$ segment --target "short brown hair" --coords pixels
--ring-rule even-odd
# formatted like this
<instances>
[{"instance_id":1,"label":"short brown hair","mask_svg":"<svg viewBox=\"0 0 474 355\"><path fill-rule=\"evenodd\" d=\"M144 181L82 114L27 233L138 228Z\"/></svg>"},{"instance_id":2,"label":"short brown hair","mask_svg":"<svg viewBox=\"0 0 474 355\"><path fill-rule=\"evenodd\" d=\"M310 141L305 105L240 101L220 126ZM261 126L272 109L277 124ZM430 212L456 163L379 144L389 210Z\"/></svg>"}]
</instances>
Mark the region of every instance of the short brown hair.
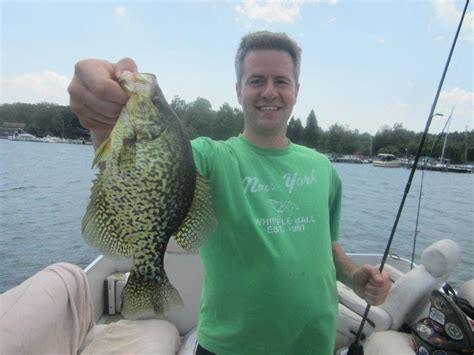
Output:
<instances>
[{"instance_id":1,"label":"short brown hair","mask_svg":"<svg viewBox=\"0 0 474 355\"><path fill-rule=\"evenodd\" d=\"M248 52L255 50L279 50L287 52L292 58L294 66L294 73L296 81L298 84L300 71L301 55L301 49L295 41L290 38L286 33L278 33L266 31L259 31L257 32L251 33L243 37L240 43L235 59L235 69L237 80L237 84L240 84L242 76L243 61Z\"/></svg>"}]
</instances>

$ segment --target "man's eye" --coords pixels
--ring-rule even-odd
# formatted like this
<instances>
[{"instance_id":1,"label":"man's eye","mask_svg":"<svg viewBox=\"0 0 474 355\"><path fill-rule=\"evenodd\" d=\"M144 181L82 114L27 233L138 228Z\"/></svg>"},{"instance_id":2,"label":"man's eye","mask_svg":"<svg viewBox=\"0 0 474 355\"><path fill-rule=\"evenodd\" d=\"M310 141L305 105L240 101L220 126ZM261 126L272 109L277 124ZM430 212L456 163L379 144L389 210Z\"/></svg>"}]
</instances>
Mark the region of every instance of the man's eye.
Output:
<instances>
[{"instance_id":1,"label":"man's eye","mask_svg":"<svg viewBox=\"0 0 474 355\"><path fill-rule=\"evenodd\" d=\"M282 79L278 80L276 82L277 85L284 86L289 85L289 81Z\"/></svg>"},{"instance_id":2,"label":"man's eye","mask_svg":"<svg viewBox=\"0 0 474 355\"><path fill-rule=\"evenodd\" d=\"M254 85L258 85L262 83L262 80L257 78L253 79L252 78L249 82L249 84Z\"/></svg>"}]
</instances>

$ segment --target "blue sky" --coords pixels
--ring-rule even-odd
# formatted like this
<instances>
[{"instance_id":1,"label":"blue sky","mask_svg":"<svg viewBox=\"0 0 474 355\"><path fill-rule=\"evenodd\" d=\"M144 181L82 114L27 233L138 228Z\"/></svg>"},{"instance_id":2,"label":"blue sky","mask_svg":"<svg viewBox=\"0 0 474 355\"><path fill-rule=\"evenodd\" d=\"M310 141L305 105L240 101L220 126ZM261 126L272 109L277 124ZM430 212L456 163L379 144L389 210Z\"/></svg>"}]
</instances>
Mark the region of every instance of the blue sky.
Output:
<instances>
[{"instance_id":1,"label":"blue sky","mask_svg":"<svg viewBox=\"0 0 474 355\"><path fill-rule=\"evenodd\" d=\"M265 29L286 32L298 42L303 50L300 93L293 114L305 122L310 110L314 108L320 127L327 129L334 123L374 134L384 125L402 123L404 127L418 132L423 130L464 4L458 0L382 1L239 1L151 1L129 2L107 1L1 1L0 103L25 102L52 102L68 105L67 85L72 77L75 63L84 58L99 58L116 61L127 55L137 62L140 71L155 73L168 100L178 95L189 103L199 97L208 99L216 111L225 101L237 108L233 60L240 38L250 31ZM454 107L450 131L473 129L473 66L474 16L471 4L453 57L436 111L446 116L433 120L431 133L440 132L450 111Z\"/></svg>"}]
</instances>

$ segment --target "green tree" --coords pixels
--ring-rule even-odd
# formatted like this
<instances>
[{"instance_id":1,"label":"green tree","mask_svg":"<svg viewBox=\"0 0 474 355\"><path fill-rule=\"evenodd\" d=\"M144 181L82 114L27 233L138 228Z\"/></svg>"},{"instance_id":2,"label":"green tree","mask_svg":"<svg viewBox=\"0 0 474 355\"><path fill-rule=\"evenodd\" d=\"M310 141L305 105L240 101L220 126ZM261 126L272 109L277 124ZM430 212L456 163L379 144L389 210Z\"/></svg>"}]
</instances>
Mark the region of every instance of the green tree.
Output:
<instances>
[{"instance_id":1,"label":"green tree","mask_svg":"<svg viewBox=\"0 0 474 355\"><path fill-rule=\"evenodd\" d=\"M397 147L393 145L388 145L390 146L385 146L381 148L377 151L377 154L381 154L383 153L388 154L392 154L396 156L400 156L401 155L399 150L398 147Z\"/></svg>"},{"instance_id":2,"label":"green tree","mask_svg":"<svg viewBox=\"0 0 474 355\"><path fill-rule=\"evenodd\" d=\"M189 126L194 128L198 136L212 136L212 129L213 121L215 120L216 114L212 109L212 105L208 100L204 98L199 97L189 105L188 118L188 122ZM191 138L195 138L193 135Z\"/></svg>"},{"instance_id":3,"label":"green tree","mask_svg":"<svg viewBox=\"0 0 474 355\"><path fill-rule=\"evenodd\" d=\"M219 109L216 114L215 120L213 120L212 131L212 138L222 140L226 139L233 136L237 135L243 131L243 114L241 110L231 107L228 103L224 103Z\"/></svg>"},{"instance_id":4,"label":"green tree","mask_svg":"<svg viewBox=\"0 0 474 355\"><path fill-rule=\"evenodd\" d=\"M6 122L24 123L26 131L38 136L53 135L68 138L80 138L89 139L89 132L81 126L78 119L71 111L69 107L50 103L28 104L24 103L0 104L0 127ZM217 112L213 110L211 104L207 99L198 97L194 102L187 103L177 95L169 104L179 116L188 132L190 139L199 136L207 136L217 139L224 139L242 132L243 126L243 115L240 109L233 108L227 103L223 104ZM367 133L363 133L335 123L326 132L318 127L316 116L312 110L308 117L305 128L301 125L301 120L293 117L289 120L287 135L293 142L306 145L326 152L344 154L351 154L358 152L369 155L371 136ZM395 154L399 156L407 155L412 156L416 153L422 136L422 132L417 133L406 130L400 123L395 123L392 127L384 126L378 131L372 140L373 153L382 152ZM474 130L467 132L452 132L448 134L446 141L445 158L457 162L474 162ZM440 158L445 138L444 134L428 134L423 150L422 155ZM318 133L310 138L313 132Z\"/></svg>"},{"instance_id":5,"label":"green tree","mask_svg":"<svg viewBox=\"0 0 474 355\"><path fill-rule=\"evenodd\" d=\"M312 110L308 116L306 121L306 125L304 129L304 138L303 140L305 145L312 148L316 148L320 145L321 131L318 125L316 116L314 110Z\"/></svg>"},{"instance_id":6,"label":"green tree","mask_svg":"<svg viewBox=\"0 0 474 355\"><path fill-rule=\"evenodd\" d=\"M295 119L293 115L288 123L287 133L287 137L293 142L299 144L303 144L303 140L304 130L300 119Z\"/></svg>"},{"instance_id":7,"label":"green tree","mask_svg":"<svg viewBox=\"0 0 474 355\"><path fill-rule=\"evenodd\" d=\"M373 151L380 153L382 148L387 147L391 147L392 151L395 147L399 154L406 151L413 146L409 144L415 139L415 134L405 129L401 123L395 123L392 128L387 126L383 126L376 134L373 141ZM409 152L410 154L414 154L416 152Z\"/></svg>"}]
</instances>

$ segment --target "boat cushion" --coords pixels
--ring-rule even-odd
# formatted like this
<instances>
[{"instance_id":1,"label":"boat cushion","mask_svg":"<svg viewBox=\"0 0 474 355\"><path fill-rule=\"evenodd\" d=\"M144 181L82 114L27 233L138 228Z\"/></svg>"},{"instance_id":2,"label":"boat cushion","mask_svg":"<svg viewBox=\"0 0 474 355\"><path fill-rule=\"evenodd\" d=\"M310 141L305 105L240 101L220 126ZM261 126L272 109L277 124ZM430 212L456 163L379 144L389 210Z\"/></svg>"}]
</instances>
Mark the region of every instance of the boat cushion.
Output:
<instances>
[{"instance_id":1,"label":"boat cushion","mask_svg":"<svg viewBox=\"0 0 474 355\"><path fill-rule=\"evenodd\" d=\"M421 313L429 302L429 297L431 290L438 288L442 285L443 281L436 278L429 272L426 269L424 265L420 265L407 273L394 284L391 289L387 298L383 304L377 307L387 312L392 317L392 323L388 329L398 330L404 323L410 319L409 323L414 322L411 318L419 318Z\"/></svg>"},{"instance_id":2,"label":"boat cushion","mask_svg":"<svg viewBox=\"0 0 474 355\"><path fill-rule=\"evenodd\" d=\"M450 272L456 267L461 258L461 251L459 245L455 242L447 239L443 239L432 244L423 251L421 258L421 264L404 275L394 284L385 302L380 307L389 313L392 318L392 324L390 328L396 330L400 328L404 322L410 325L415 323L418 319L422 318L430 299L431 291L442 286L448 277Z\"/></svg>"},{"instance_id":3,"label":"boat cushion","mask_svg":"<svg viewBox=\"0 0 474 355\"><path fill-rule=\"evenodd\" d=\"M473 308L474 306L474 278L464 283L460 288L458 292L457 297L466 300Z\"/></svg>"},{"instance_id":4,"label":"boat cushion","mask_svg":"<svg viewBox=\"0 0 474 355\"><path fill-rule=\"evenodd\" d=\"M195 327L189 331L183 338L182 340L181 347L177 355L193 355L196 347L197 347L197 327Z\"/></svg>"},{"instance_id":5,"label":"boat cushion","mask_svg":"<svg viewBox=\"0 0 474 355\"><path fill-rule=\"evenodd\" d=\"M350 323L352 331L356 331L366 308L367 303L357 295L355 293L352 289L339 281L337 281L337 287L339 298L339 303L359 315L358 320ZM368 324L377 331L389 329L392 323L392 319L389 313L377 307L371 307L368 316ZM356 326L351 326L356 323Z\"/></svg>"},{"instance_id":6,"label":"boat cushion","mask_svg":"<svg viewBox=\"0 0 474 355\"><path fill-rule=\"evenodd\" d=\"M337 333L343 336L347 339L353 339L361 323L361 316L339 302L338 309L338 316ZM371 322L366 322L364 326L363 333L363 339L369 335L374 332L374 328Z\"/></svg>"},{"instance_id":7,"label":"boat cushion","mask_svg":"<svg viewBox=\"0 0 474 355\"><path fill-rule=\"evenodd\" d=\"M122 320L109 324L96 335L83 351L80 355L105 354L145 354L150 353L164 355L175 355L180 347L180 337L177 328L171 323L164 320L151 319L149 320Z\"/></svg>"},{"instance_id":8,"label":"boat cushion","mask_svg":"<svg viewBox=\"0 0 474 355\"><path fill-rule=\"evenodd\" d=\"M398 278L392 287L386 300L382 305L371 307L368 316L368 320L373 322L377 331L386 330L398 330L404 323L413 324L422 317L425 310L429 302L431 291L440 287L446 280L449 274L460 261L460 248L457 243L450 240L445 239L436 242L426 248L422 255L421 264ZM366 302L357 296L351 289L339 282L338 285L339 302L360 315L364 313L366 306Z\"/></svg>"},{"instance_id":9,"label":"boat cushion","mask_svg":"<svg viewBox=\"0 0 474 355\"><path fill-rule=\"evenodd\" d=\"M431 245L424 250L421 257L421 262L432 275L436 277L440 277L448 274L455 268L461 259L461 249L457 243L448 239L444 239L436 242Z\"/></svg>"},{"instance_id":10,"label":"boat cushion","mask_svg":"<svg viewBox=\"0 0 474 355\"><path fill-rule=\"evenodd\" d=\"M364 345L364 355L378 355L382 354L387 355L414 355L415 353L414 349L412 346L412 338L410 334L403 333L391 330L388 331L374 332L367 340Z\"/></svg>"}]
</instances>

